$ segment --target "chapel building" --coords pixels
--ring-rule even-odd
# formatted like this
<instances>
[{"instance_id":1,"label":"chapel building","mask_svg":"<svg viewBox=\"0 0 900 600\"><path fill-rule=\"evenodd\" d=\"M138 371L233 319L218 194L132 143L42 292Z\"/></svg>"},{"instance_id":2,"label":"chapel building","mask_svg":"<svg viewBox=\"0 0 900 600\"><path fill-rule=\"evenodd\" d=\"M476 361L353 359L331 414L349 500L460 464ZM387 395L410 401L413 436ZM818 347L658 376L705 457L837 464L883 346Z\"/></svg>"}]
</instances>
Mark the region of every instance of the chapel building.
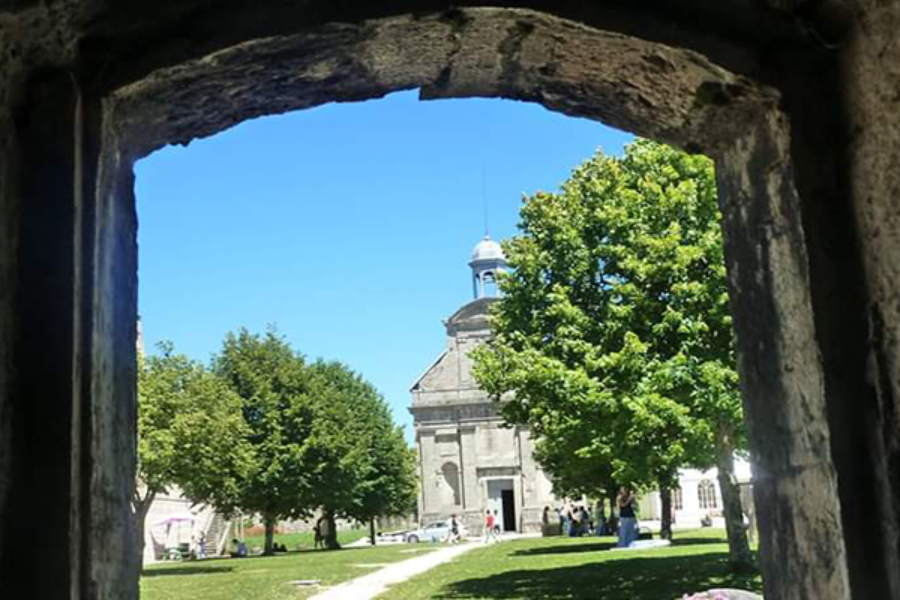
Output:
<instances>
[{"instance_id":1,"label":"chapel building","mask_svg":"<svg viewBox=\"0 0 900 600\"><path fill-rule=\"evenodd\" d=\"M446 348L411 388L412 400L411 410L415 429L420 481L419 516L423 524L456 514L470 532L480 531L485 509L496 510L504 531L540 531L542 511L545 506L555 507L559 503L552 493L551 482L533 458L533 445L527 426L506 426L493 400L477 385L472 372L473 362L468 353L490 337L488 309L498 298L497 275L508 266L500 245L487 236L475 247L471 260L474 299L464 305L444 322L447 334Z\"/></svg>"}]
</instances>

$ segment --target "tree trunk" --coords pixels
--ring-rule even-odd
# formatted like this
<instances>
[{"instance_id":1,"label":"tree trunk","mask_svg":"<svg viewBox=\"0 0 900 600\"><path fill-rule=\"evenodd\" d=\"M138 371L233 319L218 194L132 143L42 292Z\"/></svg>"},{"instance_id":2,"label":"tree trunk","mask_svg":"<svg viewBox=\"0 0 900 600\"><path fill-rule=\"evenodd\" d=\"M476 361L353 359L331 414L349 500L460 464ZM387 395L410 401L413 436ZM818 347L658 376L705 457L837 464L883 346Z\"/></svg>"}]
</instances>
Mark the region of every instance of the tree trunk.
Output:
<instances>
[{"instance_id":1,"label":"tree trunk","mask_svg":"<svg viewBox=\"0 0 900 600\"><path fill-rule=\"evenodd\" d=\"M672 490L668 482L660 482L659 487L661 502L661 525L660 538L667 540L672 540Z\"/></svg>"},{"instance_id":2,"label":"tree trunk","mask_svg":"<svg viewBox=\"0 0 900 600\"><path fill-rule=\"evenodd\" d=\"M325 549L332 550L340 549L341 547L337 540L337 534L334 513L326 510L325 517L326 531L324 537Z\"/></svg>"},{"instance_id":3,"label":"tree trunk","mask_svg":"<svg viewBox=\"0 0 900 600\"><path fill-rule=\"evenodd\" d=\"M375 520L373 516L369 521L370 537L370 542L372 546L376 546L376 535Z\"/></svg>"},{"instance_id":4,"label":"tree trunk","mask_svg":"<svg viewBox=\"0 0 900 600\"><path fill-rule=\"evenodd\" d=\"M275 555L273 547L274 541L274 532L276 521L274 517L270 516L264 516L265 536L265 541L263 554L267 556Z\"/></svg>"},{"instance_id":5,"label":"tree trunk","mask_svg":"<svg viewBox=\"0 0 900 600\"><path fill-rule=\"evenodd\" d=\"M145 532L145 522L156 493L148 490L146 497L141 498L139 494L135 491L132 504L135 516L135 524L137 537L138 559L138 567L139 573L142 569L143 565L144 548L146 543Z\"/></svg>"},{"instance_id":6,"label":"tree trunk","mask_svg":"<svg viewBox=\"0 0 900 600\"><path fill-rule=\"evenodd\" d=\"M743 521L743 512L739 488L733 476L734 467L733 454L734 450L730 426L719 424L716 434L716 448L718 479L720 489L722 496L724 516L729 547L729 561L732 571L739 572L751 571L755 569L753 558L748 542L746 528Z\"/></svg>"}]
</instances>

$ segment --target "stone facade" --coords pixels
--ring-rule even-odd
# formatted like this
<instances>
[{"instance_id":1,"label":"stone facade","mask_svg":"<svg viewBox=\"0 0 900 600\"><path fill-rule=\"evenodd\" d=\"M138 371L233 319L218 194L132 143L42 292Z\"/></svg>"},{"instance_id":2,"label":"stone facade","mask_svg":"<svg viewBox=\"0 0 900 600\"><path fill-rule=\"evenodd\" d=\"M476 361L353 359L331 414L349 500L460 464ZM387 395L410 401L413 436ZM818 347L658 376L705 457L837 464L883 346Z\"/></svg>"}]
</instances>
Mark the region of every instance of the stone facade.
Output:
<instances>
[{"instance_id":1,"label":"stone facade","mask_svg":"<svg viewBox=\"0 0 900 600\"><path fill-rule=\"evenodd\" d=\"M447 348L411 388L412 404L420 477L419 516L424 523L456 513L470 532L480 531L485 509L497 510L504 531L540 531L542 507L556 505L549 480L534 460L532 441L527 427L506 427L493 401L473 380L470 352L489 337L488 308L497 298L485 296L488 289L483 285L484 275L501 269L505 262L496 243L486 240L477 247L472 263L475 294L479 297L463 306L445 322L447 333Z\"/></svg>"}]
</instances>

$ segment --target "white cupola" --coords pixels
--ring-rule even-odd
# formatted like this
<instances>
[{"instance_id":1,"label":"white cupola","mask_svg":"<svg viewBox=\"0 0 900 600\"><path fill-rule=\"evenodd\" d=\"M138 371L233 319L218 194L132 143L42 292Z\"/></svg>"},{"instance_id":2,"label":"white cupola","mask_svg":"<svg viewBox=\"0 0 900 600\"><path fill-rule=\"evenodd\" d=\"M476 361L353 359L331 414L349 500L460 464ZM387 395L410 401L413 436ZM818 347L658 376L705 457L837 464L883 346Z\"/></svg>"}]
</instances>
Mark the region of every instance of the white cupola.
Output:
<instances>
[{"instance_id":1,"label":"white cupola","mask_svg":"<svg viewBox=\"0 0 900 600\"><path fill-rule=\"evenodd\" d=\"M475 299L499 296L499 290L497 286L497 277L498 273L506 270L507 264L505 256L499 243L491 239L488 234L474 248L469 265L472 269L473 277L473 289Z\"/></svg>"}]
</instances>

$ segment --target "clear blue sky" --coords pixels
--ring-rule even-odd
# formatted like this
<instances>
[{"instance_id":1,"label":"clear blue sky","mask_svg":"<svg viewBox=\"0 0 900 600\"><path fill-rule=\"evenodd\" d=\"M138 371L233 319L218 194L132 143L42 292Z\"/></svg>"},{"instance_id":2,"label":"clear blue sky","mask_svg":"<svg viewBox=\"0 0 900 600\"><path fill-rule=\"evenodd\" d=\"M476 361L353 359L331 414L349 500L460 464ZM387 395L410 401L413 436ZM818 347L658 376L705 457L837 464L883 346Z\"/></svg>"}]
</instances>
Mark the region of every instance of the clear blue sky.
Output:
<instances>
[{"instance_id":1,"label":"clear blue sky","mask_svg":"<svg viewBox=\"0 0 900 600\"><path fill-rule=\"evenodd\" d=\"M364 103L338 104L246 122L216 136L181 147L166 147L136 165L139 224L139 306L148 352L161 340L172 340L177 350L205 363L218 350L225 333L243 326L260 333L272 322L305 356L342 360L378 387L411 438L408 387L442 351L445 341L442 321L473 296L467 259L483 234L486 196L491 237L499 240L515 234L522 194L556 190L574 168L599 149L617 155L631 136L590 121L566 117L531 104L498 100L450 100L419 102L414 91Z\"/></svg>"}]
</instances>

